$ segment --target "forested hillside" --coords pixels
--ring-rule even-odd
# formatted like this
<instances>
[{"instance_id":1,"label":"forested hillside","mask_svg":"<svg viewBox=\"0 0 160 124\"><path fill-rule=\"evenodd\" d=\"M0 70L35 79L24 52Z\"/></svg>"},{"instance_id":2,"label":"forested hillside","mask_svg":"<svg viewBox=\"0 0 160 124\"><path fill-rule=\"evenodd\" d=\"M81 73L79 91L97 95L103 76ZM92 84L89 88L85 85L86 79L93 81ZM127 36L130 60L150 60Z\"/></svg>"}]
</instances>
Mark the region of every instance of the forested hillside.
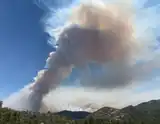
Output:
<instances>
[{"instance_id":1,"label":"forested hillside","mask_svg":"<svg viewBox=\"0 0 160 124\"><path fill-rule=\"evenodd\" d=\"M118 109L107 107L102 108L97 111L92 113L84 112L78 112L64 111L56 113L50 113L52 112L44 113L38 113L27 111L17 111L7 108L0 108L0 124L160 124L160 101L158 100L154 100L140 104L136 106L129 106L122 109Z\"/></svg>"}]
</instances>

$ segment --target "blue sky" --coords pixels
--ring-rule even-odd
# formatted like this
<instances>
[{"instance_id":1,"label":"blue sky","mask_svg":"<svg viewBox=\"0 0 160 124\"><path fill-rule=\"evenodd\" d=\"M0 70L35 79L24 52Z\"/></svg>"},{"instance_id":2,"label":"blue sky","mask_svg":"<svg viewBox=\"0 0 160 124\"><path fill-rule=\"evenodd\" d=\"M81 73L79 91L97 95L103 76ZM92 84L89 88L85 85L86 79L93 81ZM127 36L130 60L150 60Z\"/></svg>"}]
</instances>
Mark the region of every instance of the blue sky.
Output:
<instances>
[{"instance_id":1,"label":"blue sky","mask_svg":"<svg viewBox=\"0 0 160 124\"><path fill-rule=\"evenodd\" d=\"M48 35L44 32L42 23L40 21L41 17L43 17L44 13L44 11L34 4L33 0L0 0L0 92L0 98L8 96L10 93L14 92L31 82L34 76L36 76L38 70L43 69L44 65L45 65L45 61L48 56L49 52L54 50L52 47L47 44ZM158 0L149 0L146 6L151 6L153 5L158 4ZM56 2L52 2L52 3L56 8L60 6L60 3Z\"/></svg>"}]
</instances>

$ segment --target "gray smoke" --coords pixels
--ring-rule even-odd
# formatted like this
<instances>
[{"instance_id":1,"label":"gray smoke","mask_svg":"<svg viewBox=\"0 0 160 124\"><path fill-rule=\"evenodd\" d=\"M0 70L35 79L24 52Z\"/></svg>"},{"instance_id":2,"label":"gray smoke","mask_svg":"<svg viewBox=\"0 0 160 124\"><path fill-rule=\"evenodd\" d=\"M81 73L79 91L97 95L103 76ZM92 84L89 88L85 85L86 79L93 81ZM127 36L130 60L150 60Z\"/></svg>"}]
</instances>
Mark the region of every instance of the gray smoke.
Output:
<instances>
[{"instance_id":1,"label":"gray smoke","mask_svg":"<svg viewBox=\"0 0 160 124\"><path fill-rule=\"evenodd\" d=\"M111 62L113 63L108 63L105 65L97 65L99 66L95 69L90 68L92 67L87 66L86 68L80 69L81 75L79 79L82 85L82 86L90 88L103 89L111 90L113 89L120 88L124 88L128 86L133 84L137 85L139 84L134 82L138 82L151 80L154 77L159 76L159 74L153 74L153 73L156 69L160 69L160 63L159 65L160 60L158 57L154 57L156 58L150 60L146 62L139 63L131 65L129 65L126 63L120 63ZM95 65L97 66L96 63Z\"/></svg>"},{"instance_id":2,"label":"gray smoke","mask_svg":"<svg viewBox=\"0 0 160 124\"><path fill-rule=\"evenodd\" d=\"M47 62L49 68L40 73L34 83L33 87L31 87L32 91L30 97L32 102L31 106L31 110L36 111L40 110L40 104L42 100L43 96L49 93L50 90L55 89L66 76L65 75L69 74L71 67L79 67L84 66L90 62L97 62L101 64L114 61L118 62L119 61L127 61L131 58L132 54L132 50L135 49L135 42L132 37L132 30L130 30L130 24L119 18L118 18L109 11L113 9L112 8L109 10L109 6L105 6L108 8L99 8L95 6L91 5L83 4L78 7L78 11L74 14L78 20L80 16L82 21L79 21L77 25L71 25L64 29L60 34L57 43L58 43L58 47L55 53L51 54ZM121 11L117 12L122 16L124 15ZM105 12L105 15L102 15L101 12ZM101 28L101 25L106 26ZM67 74L64 74L64 70L65 72ZM74 17L75 21L77 21L75 18ZM125 18L126 19L129 17Z\"/></svg>"}]
</instances>

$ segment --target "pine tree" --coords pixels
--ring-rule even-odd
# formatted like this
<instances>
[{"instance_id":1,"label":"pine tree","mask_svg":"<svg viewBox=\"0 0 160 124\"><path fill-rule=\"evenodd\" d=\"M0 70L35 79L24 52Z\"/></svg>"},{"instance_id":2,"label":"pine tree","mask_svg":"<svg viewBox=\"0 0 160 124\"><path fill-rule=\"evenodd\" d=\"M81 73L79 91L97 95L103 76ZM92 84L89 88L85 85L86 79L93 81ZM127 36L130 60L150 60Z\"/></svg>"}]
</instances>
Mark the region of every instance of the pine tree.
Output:
<instances>
[{"instance_id":1,"label":"pine tree","mask_svg":"<svg viewBox=\"0 0 160 124\"><path fill-rule=\"evenodd\" d=\"M94 119L95 118L91 117L89 119L89 124L94 124Z\"/></svg>"},{"instance_id":2,"label":"pine tree","mask_svg":"<svg viewBox=\"0 0 160 124\"><path fill-rule=\"evenodd\" d=\"M4 102L0 101L0 108L2 108L3 103Z\"/></svg>"},{"instance_id":3,"label":"pine tree","mask_svg":"<svg viewBox=\"0 0 160 124\"><path fill-rule=\"evenodd\" d=\"M127 124L126 120L125 122L124 120L123 124Z\"/></svg>"},{"instance_id":4,"label":"pine tree","mask_svg":"<svg viewBox=\"0 0 160 124\"><path fill-rule=\"evenodd\" d=\"M120 124L119 119L118 121L117 119L116 124Z\"/></svg>"},{"instance_id":5,"label":"pine tree","mask_svg":"<svg viewBox=\"0 0 160 124\"><path fill-rule=\"evenodd\" d=\"M85 119L84 124L88 124L88 121L86 120Z\"/></svg>"}]
</instances>

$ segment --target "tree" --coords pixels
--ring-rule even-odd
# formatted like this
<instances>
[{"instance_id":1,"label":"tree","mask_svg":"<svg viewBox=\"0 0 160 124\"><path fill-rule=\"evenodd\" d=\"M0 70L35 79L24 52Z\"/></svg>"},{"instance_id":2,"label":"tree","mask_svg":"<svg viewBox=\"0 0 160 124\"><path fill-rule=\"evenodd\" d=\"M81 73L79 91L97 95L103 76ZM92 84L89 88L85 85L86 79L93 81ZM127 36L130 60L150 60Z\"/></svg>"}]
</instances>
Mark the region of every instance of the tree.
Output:
<instances>
[{"instance_id":1,"label":"tree","mask_svg":"<svg viewBox=\"0 0 160 124\"><path fill-rule=\"evenodd\" d=\"M88 120L89 124L94 124L94 118L93 117L89 117L89 122Z\"/></svg>"},{"instance_id":2,"label":"tree","mask_svg":"<svg viewBox=\"0 0 160 124\"><path fill-rule=\"evenodd\" d=\"M127 124L126 120L125 122L124 120L123 124Z\"/></svg>"},{"instance_id":3,"label":"tree","mask_svg":"<svg viewBox=\"0 0 160 124\"><path fill-rule=\"evenodd\" d=\"M85 119L84 124L88 124L88 121L86 120Z\"/></svg>"},{"instance_id":4,"label":"tree","mask_svg":"<svg viewBox=\"0 0 160 124\"><path fill-rule=\"evenodd\" d=\"M119 119L118 121L117 119L116 124L120 124Z\"/></svg>"},{"instance_id":5,"label":"tree","mask_svg":"<svg viewBox=\"0 0 160 124\"><path fill-rule=\"evenodd\" d=\"M4 102L0 101L0 108L2 108L3 103Z\"/></svg>"},{"instance_id":6,"label":"tree","mask_svg":"<svg viewBox=\"0 0 160 124\"><path fill-rule=\"evenodd\" d=\"M141 124L144 124L143 120L142 122L141 120Z\"/></svg>"}]
</instances>

